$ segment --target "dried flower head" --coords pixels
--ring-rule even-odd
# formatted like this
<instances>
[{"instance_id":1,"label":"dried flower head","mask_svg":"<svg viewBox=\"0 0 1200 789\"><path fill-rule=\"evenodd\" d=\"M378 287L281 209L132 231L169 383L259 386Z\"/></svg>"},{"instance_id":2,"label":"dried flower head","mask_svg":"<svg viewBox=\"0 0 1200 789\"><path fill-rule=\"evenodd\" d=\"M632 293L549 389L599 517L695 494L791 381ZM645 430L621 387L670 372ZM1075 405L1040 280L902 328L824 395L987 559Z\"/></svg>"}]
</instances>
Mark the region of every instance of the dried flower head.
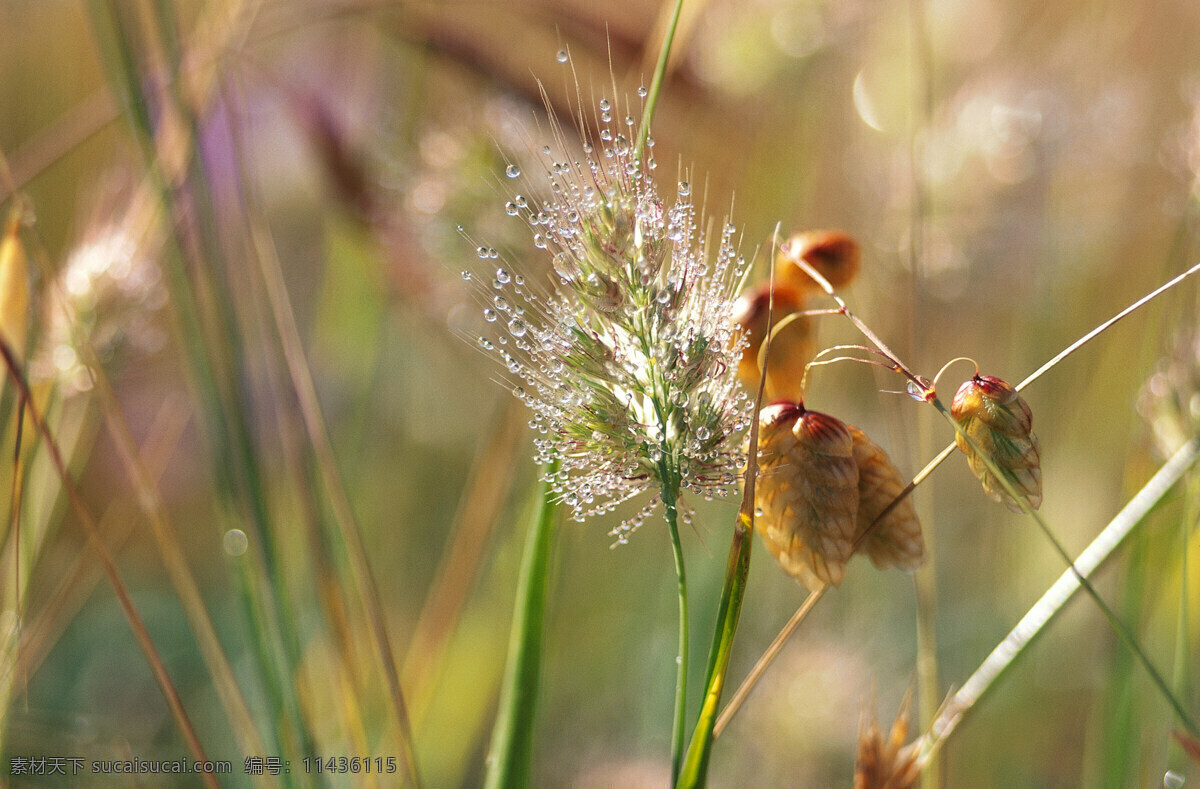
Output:
<instances>
[{"instance_id":1,"label":"dried flower head","mask_svg":"<svg viewBox=\"0 0 1200 789\"><path fill-rule=\"evenodd\" d=\"M852 425L847 425L853 440L853 453L859 473L856 541L862 540L860 550L866 553L878 569L893 567L904 570L914 570L924 561L925 549L920 522L916 514L910 495L896 501L906 487L905 482L885 451L871 440L862 430ZM871 529L871 525L894 501L896 505Z\"/></svg>"},{"instance_id":2,"label":"dried flower head","mask_svg":"<svg viewBox=\"0 0 1200 789\"><path fill-rule=\"evenodd\" d=\"M514 393L532 409L538 461L551 465L551 483L579 521L648 490L677 492L688 488L708 497L730 491L742 464L741 434L748 427L750 404L735 377L745 340L732 315L733 298L747 265L733 246L734 226L726 223L715 236L702 232L688 182L677 183L673 203L666 204L651 176L652 165L641 159L612 118L614 107L602 99L600 144L584 144L582 159L556 158L548 145L543 150L549 196L539 201L516 194L505 210L532 226L534 244L552 257L553 275L548 288L500 265L480 288L486 292L485 319L501 330L478 341L483 348L498 355L514 380ZM645 519L646 511L614 531L620 542ZM479 257L500 262L494 250L479 247ZM521 177L513 165L507 175Z\"/></svg>"},{"instance_id":3,"label":"dried flower head","mask_svg":"<svg viewBox=\"0 0 1200 789\"><path fill-rule=\"evenodd\" d=\"M779 399L798 400L803 396L801 386L806 365L815 357L816 349L811 317L794 314L804 310L805 298L802 292L788 286L777 286L772 289L769 283L764 282L745 292L738 300L734 309L734 316L748 338L748 345L743 351L738 370L740 380L752 391L756 391L760 383L759 361L761 348L769 333L768 314L772 317L770 329L777 325L784 319L792 316L787 325L777 333L771 343L767 364L764 401Z\"/></svg>"},{"instance_id":4,"label":"dried flower head","mask_svg":"<svg viewBox=\"0 0 1200 789\"><path fill-rule=\"evenodd\" d=\"M864 713L860 726L858 748L855 767L854 789L907 789L915 785L921 773L916 743L905 745L909 720L910 695L906 695L886 739L873 714Z\"/></svg>"},{"instance_id":5,"label":"dried flower head","mask_svg":"<svg viewBox=\"0 0 1200 789\"><path fill-rule=\"evenodd\" d=\"M818 286L809 275L796 265L796 260L803 260L824 276L835 289L844 287L852 281L859 270L861 256L858 244L847 234L838 230L821 230L797 233L782 245L776 260L778 275L781 282L804 293L819 290Z\"/></svg>"},{"instance_id":6,"label":"dried flower head","mask_svg":"<svg viewBox=\"0 0 1200 789\"><path fill-rule=\"evenodd\" d=\"M1009 384L997 377L976 375L962 385L954 396L951 413L966 434L991 458L1023 500L1034 510L1040 506L1042 494L1039 444L1032 430L1032 415L1029 406ZM956 434L957 445L967 456L972 471L981 481L985 491L993 500L1005 503L1010 510L1019 513L1024 511L1018 503L1004 488L987 467L984 461L963 437Z\"/></svg>"},{"instance_id":7,"label":"dried flower head","mask_svg":"<svg viewBox=\"0 0 1200 789\"><path fill-rule=\"evenodd\" d=\"M761 410L758 456L759 476L756 484L755 501L758 529L766 545L783 569L811 590L823 583L838 586L844 575L844 567L853 552L859 496L859 474L853 451L853 439L846 425L832 416L805 409L802 404L776 403Z\"/></svg>"}]
</instances>

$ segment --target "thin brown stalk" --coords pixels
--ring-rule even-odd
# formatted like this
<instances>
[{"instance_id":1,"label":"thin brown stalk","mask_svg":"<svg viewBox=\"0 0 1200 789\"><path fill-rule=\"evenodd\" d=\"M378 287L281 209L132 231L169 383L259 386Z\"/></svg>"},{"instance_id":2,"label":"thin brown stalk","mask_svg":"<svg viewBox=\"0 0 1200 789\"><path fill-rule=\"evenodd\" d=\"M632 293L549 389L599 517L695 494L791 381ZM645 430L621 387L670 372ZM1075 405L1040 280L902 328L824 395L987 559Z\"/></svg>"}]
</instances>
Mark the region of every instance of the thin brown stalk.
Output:
<instances>
[{"instance_id":1,"label":"thin brown stalk","mask_svg":"<svg viewBox=\"0 0 1200 789\"><path fill-rule=\"evenodd\" d=\"M399 728L400 738L398 745L405 758L407 772L415 787L420 785L410 720L376 585L358 524L337 467L335 458L285 286L282 270L273 242L262 223L252 217L250 232L290 376L340 534L345 544L364 610Z\"/></svg>"},{"instance_id":2,"label":"thin brown stalk","mask_svg":"<svg viewBox=\"0 0 1200 789\"><path fill-rule=\"evenodd\" d=\"M448 538L448 542L415 628L404 662L401 675L405 687L409 688L413 726L418 729L429 707L447 646L480 566L487 540L498 518L510 488L516 465L513 460L521 435L521 414L525 406L513 397L498 420L489 439L477 455Z\"/></svg>"},{"instance_id":3,"label":"thin brown stalk","mask_svg":"<svg viewBox=\"0 0 1200 789\"><path fill-rule=\"evenodd\" d=\"M763 674L776 657L799 624L804 620L815 605L829 587L824 584L810 593L785 625L781 631L767 648L732 697L718 718L713 731L714 738L718 737L740 708Z\"/></svg>"},{"instance_id":4,"label":"thin brown stalk","mask_svg":"<svg viewBox=\"0 0 1200 789\"><path fill-rule=\"evenodd\" d=\"M23 489L23 468L21 462L25 404L24 398L20 397L17 405L14 444L11 491L10 527L13 538L13 558L14 608L19 617L22 611L21 602L21 558L20 545L21 505Z\"/></svg>"},{"instance_id":5,"label":"thin brown stalk","mask_svg":"<svg viewBox=\"0 0 1200 789\"><path fill-rule=\"evenodd\" d=\"M58 581L51 596L39 610L37 617L24 631L15 671L24 676L34 675L54 644L89 597L101 574L90 559L90 548L84 547ZM165 470L188 420L188 409L183 397L169 397L157 414L146 439L139 451L150 474L156 482ZM134 504L124 498L111 502L99 519L98 527L113 552L118 552L133 531L136 521Z\"/></svg>"},{"instance_id":6,"label":"thin brown stalk","mask_svg":"<svg viewBox=\"0 0 1200 789\"><path fill-rule=\"evenodd\" d=\"M102 366L87 343L81 343L83 358L91 369L95 393L98 398L107 428L135 494L137 503L147 520L169 578L195 636L205 665L213 679L214 687L240 746L247 753L264 753L266 749L208 613L202 594L189 566L176 530L169 520L166 507L154 478L141 456L131 431Z\"/></svg>"},{"instance_id":7,"label":"thin brown stalk","mask_svg":"<svg viewBox=\"0 0 1200 789\"><path fill-rule=\"evenodd\" d=\"M3 356L9 378L27 401L29 417L44 441L52 463L57 471L73 509L88 535L91 543L112 587L133 634L144 654L163 695L189 750L196 760L207 761L204 751L162 660L138 612L102 539L96 523L88 510L59 450L53 435L30 397L30 391L13 351L6 341L0 338L0 352ZM201 779L205 786L217 789L218 785L212 774L201 774Z\"/></svg>"}]
</instances>

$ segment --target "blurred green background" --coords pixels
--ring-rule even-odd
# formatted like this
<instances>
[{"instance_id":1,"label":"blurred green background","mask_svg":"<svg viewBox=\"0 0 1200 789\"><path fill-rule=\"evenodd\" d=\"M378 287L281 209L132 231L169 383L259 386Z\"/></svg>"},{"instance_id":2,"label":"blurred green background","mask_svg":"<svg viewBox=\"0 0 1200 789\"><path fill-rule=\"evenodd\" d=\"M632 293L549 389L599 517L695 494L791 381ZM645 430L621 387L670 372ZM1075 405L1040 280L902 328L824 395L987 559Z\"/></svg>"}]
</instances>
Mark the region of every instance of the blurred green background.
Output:
<instances>
[{"instance_id":1,"label":"blurred green background","mask_svg":"<svg viewBox=\"0 0 1200 789\"><path fill-rule=\"evenodd\" d=\"M533 277L546 266L522 224L505 216L507 161L533 173L549 132L538 84L561 117L608 96L636 107L661 39L663 7L641 2L111 2L0 0L0 133L6 205L17 188L31 210L23 235L35 265L32 371L51 390L50 427L72 437L72 465L93 514L117 508L101 527L210 758L232 760L238 786L243 760L94 398L57 345L44 294L84 252L102 255L92 280L135 258L156 273L172 252L170 226L191 223L204 194L202 263L223 278L240 345L237 406L250 428L300 650L295 683L321 755L396 756L384 686L338 545L326 546L338 575L315 559L307 525L331 519L318 486L256 260L253 215L274 244L345 488L360 526L401 673L426 786L478 786L504 659L527 503L536 480L525 417L472 340L482 321L459 272L480 263L457 227ZM1016 382L1088 329L1200 258L1195 213L1200 156L1200 6L1189 0L1042 3L1024 0L719 0L687 3L654 131L660 185L687 178L716 217L732 206L744 253L765 260L772 232L839 227L862 243L865 268L847 295L854 309L907 363L931 378L953 356L972 356L984 372ZM563 524L556 550L535 769L537 786L662 786L666 781L677 606L669 541L655 518L619 549L607 532L637 507L606 520ZM4 755L179 758L183 742L53 475L28 434L21 634L8 636ZM1200 768L1171 751L1172 715L1088 601L1076 600L946 746L945 786L1159 786L1169 768L1200 782ZM854 561L843 587L825 596L715 747L713 786L849 786L863 708L889 722L917 671L913 579ZM260 728L274 727L248 654L255 627L239 616L226 533L238 523L216 492L213 441L181 350L177 305L157 295L153 273L93 303L89 327L120 403L138 441L166 441L161 490L207 608ZM1196 318L1196 285L1189 283L1120 324L1025 391L1042 449L1046 517L1072 552L1079 552L1161 462L1137 405L1144 383ZM987 500L961 458L954 457L914 494L931 545L940 697L961 683L1064 568L1032 523ZM1200 589L1180 590L1184 525L1196 510L1176 491L1102 573L1098 584L1168 676L1196 662ZM849 363L816 370L807 404L864 427L912 475L952 438L946 425L900 394L901 380ZM804 596L758 545L730 677L738 682ZM698 503L694 532L685 534L693 592L695 655L707 648L735 503ZM112 76L123 52L137 73L135 99L156 122L153 157L185 156L168 215L145 208L147 159ZM321 599L330 580L350 600L344 641ZM12 541L5 545L5 630L14 632ZM162 103L178 92L194 123L171 129ZM861 341L843 320L821 325L822 344ZM13 447L11 390L6 390L5 459ZM958 364L941 385L947 396L970 371ZM330 785L371 785L361 776L334 776ZM1178 610L1193 606L1179 644ZM101 245L116 232L131 233L125 245Z\"/></svg>"}]
</instances>

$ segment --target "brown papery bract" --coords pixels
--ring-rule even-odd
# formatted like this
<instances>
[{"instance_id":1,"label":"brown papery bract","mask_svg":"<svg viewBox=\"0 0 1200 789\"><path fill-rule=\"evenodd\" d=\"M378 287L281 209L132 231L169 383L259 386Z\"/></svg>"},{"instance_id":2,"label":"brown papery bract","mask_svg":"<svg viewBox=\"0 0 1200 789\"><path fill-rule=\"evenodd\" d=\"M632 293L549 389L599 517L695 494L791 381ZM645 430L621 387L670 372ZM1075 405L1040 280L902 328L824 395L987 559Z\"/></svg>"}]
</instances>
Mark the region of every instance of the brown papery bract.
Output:
<instances>
[{"instance_id":1,"label":"brown papery bract","mask_svg":"<svg viewBox=\"0 0 1200 789\"><path fill-rule=\"evenodd\" d=\"M776 260L778 275L782 283L803 292L819 292L820 288L814 280L796 264L796 260L803 260L819 272L834 289L843 288L852 282L860 268L861 256L859 245L852 237L840 230L818 230L797 233L782 245Z\"/></svg>"},{"instance_id":2,"label":"brown papery bract","mask_svg":"<svg viewBox=\"0 0 1200 789\"><path fill-rule=\"evenodd\" d=\"M852 425L847 425L854 441L853 452L859 473L859 497L856 540L864 540L859 549L867 554L878 569L893 567L904 570L915 570L925 559L925 547L920 523L910 495L897 500L906 487L906 483L885 451L871 440L862 430ZM871 529L873 523L894 501L896 505Z\"/></svg>"},{"instance_id":3,"label":"brown papery bract","mask_svg":"<svg viewBox=\"0 0 1200 789\"><path fill-rule=\"evenodd\" d=\"M770 283L764 282L746 291L735 304L733 315L745 333L749 344L743 350L738 367L739 378L749 389L757 389L760 377L759 360L761 348L771 329L785 319L790 320L772 339L768 358L764 397L767 402L777 399L798 400L802 395L802 383L806 365L815 357L816 349L812 317L795 315L805 308L805 293L789 286L777 285L772 289ZM774 318L768 327L768 314Z\"/></svg>"},{"instance_id":4,"label":"brown papery bract","mask_svg":"<svg viewBox=\"0 0 1200 789\"><path fill-rule=\"evenodd\" d=\"M920 775L920 767L917 761L917 750L914 744L904 745L908 730L910 697L906 696L888 735L884 736L873 714L864 713L859 735L858 751L855 764L854 789L907 789L915 785Z\"/></svg>"},{"instance_id":5,"label":"brown papery bract","mask_svg":"<svg viewBox=\"0 0 1200 789\"><path fill-rule=\"evenodd\" d=\"M976 375L959 388L952 402L951 414L959 422L963 432L1001 469L1012 486L1031 509L1038 509L1042 499L1042 492L1039 443L1032 431L1032 413L1027 403L1008 383L996 377ZM995 501L1003 502L1012 511L1019 513L1025 511L988 468L985 462L963 436L956 434L956 444L967 456L972 471L980 480L986 493Z\"/></svg>"},{"instance_id":6,"label":"brown papery bract","mask_svg":"<svg viewBox=\"0 0 1200 789\"><path fill-rule=\"evenodd\" d=\"M853 440L847 426L835 417L806 409L799 403L776 403L760 411L759 474L754 504L759 512L760 535L783 569L812 591L822 584L839 585L844 577L845 564L852 554L858 504L858 470L853 453Z\"/></svg>"}]
</instances>

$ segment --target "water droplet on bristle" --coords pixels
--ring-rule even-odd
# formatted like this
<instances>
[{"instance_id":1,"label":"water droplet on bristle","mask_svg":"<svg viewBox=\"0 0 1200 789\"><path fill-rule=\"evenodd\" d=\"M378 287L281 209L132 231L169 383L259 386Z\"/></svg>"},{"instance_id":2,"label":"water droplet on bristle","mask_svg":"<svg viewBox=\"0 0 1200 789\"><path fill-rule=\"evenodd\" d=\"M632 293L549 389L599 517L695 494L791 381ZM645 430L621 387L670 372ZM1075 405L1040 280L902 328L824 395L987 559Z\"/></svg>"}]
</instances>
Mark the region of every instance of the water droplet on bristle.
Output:
<instances>
[{"instance_id":1,"label":"water droplet on bristle","mask_svg":"<svg viewBox=\"0 0 1200 789\"><path fill-rule=\"evenodd\" d=\"M685 182L679 182L678 187L678 193L681 197L685 197L689 196L691 192L691 188L689 182L683 181Z\"/></svg>"},{"instance_id":2,"label":"water droplet on bristle","mask_svg":"<svg viewBox=\"0 0 1200 789\"><path fill-rule=\"evenodd\" d=\"M569 59L569 53L564 49L560 49L556 54L555 59L560 63L567 63Z\"/></svg>"},{"instance_id":3,"label":"water droplet on bristle","mask_svg":"<svg viewBox=\"0 0 1200 789\"><path fill-rule=\"evenodd\" d=\"M502 284L507 284L511 279L509 272L503 268L498 268L496 271L495 277L498 282Z\"/></svg>"},{"instance_id":4,"label":"water droplet on bristle","mask_svg":"<svg viewBox=\"0 0 1200 789\"><path fill-rule=\"evenodd\" d=\"M486 321L491 322L495 322L498 318L496 311L490 308L485 308L483 311L483 316Z\"/></svg>"},{"instance_id":5,"label":"water droplet on bristle","mask_svg":"<svg viewBox=\"0 0 1200 789\"><path fill-rule=\"evenodd\" d=\"M521 171L519 167L514 164L510 164L505 168L505 173L508 178L516 178L521 175Z\"/></svg>"},{"instance_id":6,"label":"water droplet on bristle","mask_svg":"<svg viewBox=\"0 0 1200 789\"><path fill-rule=\"evenodd\" d=\"M648 94L648 89L644 86L639 86L637 89L637 95L642 98L645 98Z\"/></svg>"}]
</instances>

